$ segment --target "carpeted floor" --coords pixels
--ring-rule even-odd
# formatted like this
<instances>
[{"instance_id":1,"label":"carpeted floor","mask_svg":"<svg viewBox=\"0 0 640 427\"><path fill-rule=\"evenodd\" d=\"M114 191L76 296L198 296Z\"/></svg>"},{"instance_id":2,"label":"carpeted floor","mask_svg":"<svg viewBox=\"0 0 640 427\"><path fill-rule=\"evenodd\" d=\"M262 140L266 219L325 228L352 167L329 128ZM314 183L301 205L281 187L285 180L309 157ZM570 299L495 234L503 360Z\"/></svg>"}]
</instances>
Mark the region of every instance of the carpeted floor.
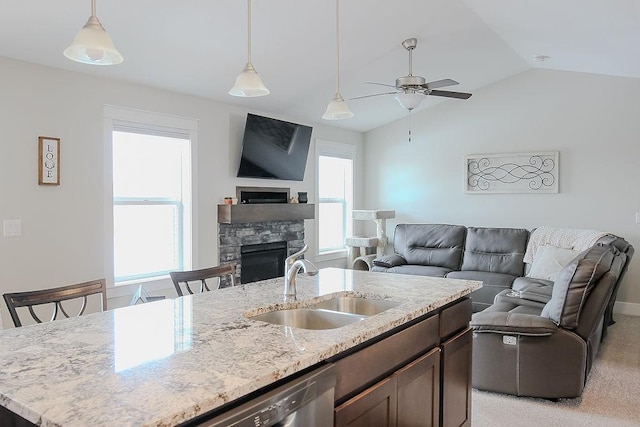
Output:
<instances>
[{"instance_id":1,"label":"carpeted floor","mask_svg":"<svg viewBox=\"0 0 640 427\"><path fill-rule=\"evenodd\" d=\"M540 399L516 397L494 393L473 390L472 411L472 423L473 427L496 426L541 427L554 426L563 427L640 426L640 317L616 314L614 317L617 323L611 326L590 373L582 397L575 399L561 399L558 403Z\"/></svg>"}]
</instances>

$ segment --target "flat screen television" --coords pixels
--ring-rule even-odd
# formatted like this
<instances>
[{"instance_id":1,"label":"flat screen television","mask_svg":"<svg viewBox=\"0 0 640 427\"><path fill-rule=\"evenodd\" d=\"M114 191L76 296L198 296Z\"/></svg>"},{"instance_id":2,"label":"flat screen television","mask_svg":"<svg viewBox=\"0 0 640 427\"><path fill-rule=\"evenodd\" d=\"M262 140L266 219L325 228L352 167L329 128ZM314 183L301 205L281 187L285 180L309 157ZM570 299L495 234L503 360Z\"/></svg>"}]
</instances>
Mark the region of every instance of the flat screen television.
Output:
<instances>
[{"instance_id":1,"label":"flat screen television","mask_svg":"<svg viewBox=\"0 0 640 427\"><path fill-rule=\"evenodd\" d=\"M244 177L303 181L311 137L312 127L261 116L249 113L246 122L242 146L242 154L237 176Z\"/></svg>"}]
</instances>

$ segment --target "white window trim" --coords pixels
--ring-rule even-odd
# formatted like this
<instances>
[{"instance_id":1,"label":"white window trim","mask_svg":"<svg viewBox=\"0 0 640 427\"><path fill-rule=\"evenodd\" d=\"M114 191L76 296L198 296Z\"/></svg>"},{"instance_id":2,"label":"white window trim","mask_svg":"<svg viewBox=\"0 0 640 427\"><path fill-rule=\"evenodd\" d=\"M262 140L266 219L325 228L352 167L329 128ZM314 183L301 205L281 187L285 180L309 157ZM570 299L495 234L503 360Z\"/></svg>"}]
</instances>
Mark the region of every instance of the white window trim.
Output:
<instances>
[{"instance_id":1,"label":"white window trim","mask_svg":"<svg viewBox=\"0 0 640 427\"><path fill-rule=\"evenodd\" d=\"M355 206L355 188L357 172L357 150L356 146L352 144L316 139L315 142L315 165L316 197L315 201L316 209L315 234L319 236L319 159L321 155L350 159L352 162L352 188L353 200L352 202ZM319 238L316 238L315 253L315 260L321 262L342 259L346 258L348 254L348 249L342 249L320 253L319 246ZM351 220L350 219L347 212L347 221ZM354 205L351 209L355 209Z\"/></svg>"},{"instance_id":2,"label":"white window trim","mask_svg":"<svg viewBox=\"0 0 640 427\"><path fill-rule=\"evenodd\" d=\"M144 284L146 290L173 289L173 285L168 275L151 279L141 279L120 283L116 286L114 282L113 235L113 181L112 166L113 158L112 145L112 135L114 130L122 130L134 132L141 131L148 134L157 131L159 135L186 137L190 138L190 164L184 165L190 169L191 177L191 191L190 200L184 200L184 218L192 217L185 231L187 238L183 249L185 259L190 259L193 266L197 264L198 231L197 186L197 148L198 120L184 117L108 105L104 105L103 112L103 184L104 240L105 244L104 263L107 286L112 289L109 294L111 298L131 294L139 285Z\"/></svg>"}]
</instances>

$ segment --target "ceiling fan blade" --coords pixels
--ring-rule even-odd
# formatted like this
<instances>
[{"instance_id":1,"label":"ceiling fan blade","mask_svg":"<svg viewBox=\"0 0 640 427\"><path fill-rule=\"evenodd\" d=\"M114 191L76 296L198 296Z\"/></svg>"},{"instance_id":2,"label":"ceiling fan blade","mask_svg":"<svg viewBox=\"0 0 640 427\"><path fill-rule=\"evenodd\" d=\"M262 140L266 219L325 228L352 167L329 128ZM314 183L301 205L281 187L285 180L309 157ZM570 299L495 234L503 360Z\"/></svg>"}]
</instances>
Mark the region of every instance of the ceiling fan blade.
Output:
<instances>
[{"instance_id":1,"label":"ceiling fan blade","mask_svg":"<svg viewBox=\"0 0 640 427\"><path fill-rule=\"evenodd\" d=\"M394 85L380 83L374 82L365 82L365 84L369 84L385 86L395 88L397 87Z\"/></svg>"},{"instance_id":2,"label":"ceiling fan blade","mask_svg":"<svg viewBox=\"0 0 640 427\"><path fill-rule=\"evenodd\" d=\"M390 92L374 94L362 96L357 97L349 98L349 100L354 100L372 97L384 95L400 93L401 92L393 91L395 92Z\"/></svg>"},{"instance_id":3,"label":"ceiling fan blade","mask_svg":"<svg viewBox=\"0 0 640 427\"><path fill-rule=\"evenodd\" d=\"M456 92L448 91L432 90L432 91L427 94L429 95L452 98L463 99L467 99L469 98L473 95L469 93Z\"/></svg>"},{"instance_id":4,"label":"ceiling fan blade","mask_svg":"<svg viewBox=\"0 0 640 427\"><path fill-rule=\"evenodd\" d=\"M460 83L456 81L451 79L444 79L440 80L426 83L426 86L430 89L434 89L442 87L450 86L459 84Z\"/></svg>"}]
</instances>

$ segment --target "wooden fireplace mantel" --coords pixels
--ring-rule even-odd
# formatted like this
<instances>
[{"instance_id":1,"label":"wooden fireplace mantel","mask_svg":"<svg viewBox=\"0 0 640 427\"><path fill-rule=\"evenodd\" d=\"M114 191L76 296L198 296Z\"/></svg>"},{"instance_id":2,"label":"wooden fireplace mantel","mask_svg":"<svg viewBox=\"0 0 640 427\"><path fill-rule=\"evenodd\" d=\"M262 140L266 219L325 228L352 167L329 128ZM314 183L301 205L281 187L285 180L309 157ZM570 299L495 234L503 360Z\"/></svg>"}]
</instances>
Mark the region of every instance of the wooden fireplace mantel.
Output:
<instances>
[{"instance_id":1,"label":"wooden fireplace mantel","mask_svg":"<svg viewBox=\"0 0 640 427\"><path fill-rule=\"evenodd\" d=\"M310 219L315 219L315 204L287 203L275 203L271 204L239 204L235 205L221 204L218 205L218 223L232 224L243 223L277 221L288 221Z\"/></svg>"}]
</instances>

